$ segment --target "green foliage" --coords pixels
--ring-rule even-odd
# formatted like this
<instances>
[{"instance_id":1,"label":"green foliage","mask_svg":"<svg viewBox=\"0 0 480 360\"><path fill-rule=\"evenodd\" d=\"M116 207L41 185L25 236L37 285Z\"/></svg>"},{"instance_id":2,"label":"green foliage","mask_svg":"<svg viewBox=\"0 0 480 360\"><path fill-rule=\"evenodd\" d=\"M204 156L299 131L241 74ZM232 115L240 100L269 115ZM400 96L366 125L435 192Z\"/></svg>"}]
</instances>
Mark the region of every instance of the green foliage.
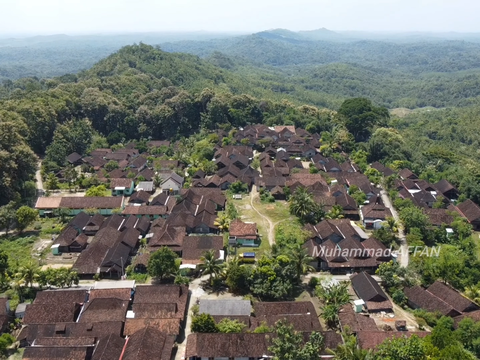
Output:
<instances>
[{"instance_id":1,"label":"green foliage","mask_svg":"<svg viewBox=\"0 0 480 360\"><path fill-rule=\"evenodd\" d=\"M16 340L12 335L7 333L3 333L0 337L0 353L4 355L5 355L8 347L13 344Z\"/></svg>"},{"instance_id":2,"label":"green foliage","mask_svg":"<svg viewBox=\"0 0 480 360\"><path fill-rule=\"evenodd\" d=\"M326 285L320 284L316 287L315 292L316 295L320 300L323 303L321 316L330 328L337 328L339 321L338 314L342 306L347 305L350 301L350 296L348 292L348 282L341 282L337 284L332 284Z\"/></svg>"},{"instance_id":3,"label":"green foliage","mask_svg":"<svg viewBox=\"0 0 480 360\"><path fill-rule=\"evenodd\" d=\"M236 319L232 320L227 318L224 318L217 324L218 332L223 333L240 333L246 328L246 324L243 323Z\"/></svg>"},{"instance_id":4,"label":"green foliage","mask_svg":"<svg viewBox=\"0 0 480 360\"><path fill-rule=\"evenodd\" d=\"M367 198L366 194L361 191L356 185L351 185L349 189L348 190L349 195L355 200L358 205L363 205L367 199Z\"/></svg>"},{"instance_id":5,"label":"green foliage","mask_svg":"<svg viewBox=\"0 0 480 360\"><path fill-rule=\"evenodd\" d=\"M176 260L179 256L167 247L163 247L153 253L152 253L148 262L147 269L149 275L160 280L171 277L175 275L178 267L176 263Z\"/></svg>"},{"instance_id":6,"label":"green foliage","mask_svg":"<svg viewBox=\"0 0 480 360\"><path fill-rule=\"evenodd\" d=\"M308 285L310 288L314 289L318 286L320 281L318 277L316 277L312 276L309 280Z\"/></svg>"},{"instance_id":7,"label":"green foliage","mask_svg":"<svg viewBox=\"0 0 480 360\"><path fill-rule=\"evenodd\" d=\"M118 162L114 160L110 160L106 165L105 163L104 169L108 172L110 172L118 168L119 167Z\"/></svg>"},{"instance_id":8,"label":"green foliage","mask_svg":"<svg viewBox=\"0 0 480 360\"><path fill-rule=\"evenodd\" d=\"M265 300L283 300L287 299L291 296L294 286L297 282L297 275L295 267L293 263L291 263L288 257L280 254L278 257L270 258L263 256L258 260L257 264L252 271L249 281L251 294Z\"/></svg>"},{"instance_id":9,"label":"green foliage","mask_svg":"<svg viewBox=\"0 0 480 360\"><path fill-rule=\"evenodd\" d=\"M0 229L5 229L6 235L8 235L8 231L13 225L16 219L15 205L12 201L6 205L0 207Z\"/></svg>"},{"instance_id":10,"label":"green foliage","mask_svg":"<svg viewBox=\"0 0 480 360\"><path fill-rule=\"evenodd\" d=\"M206 275L210 275L209 282L211 287L214 285L214 277L216 277L222 272L223 265L221 260L217 259L215 250L208 250L200 258L201 262L199 265L199 269Z\"/></svg>"},{"instance_id":11,"label":"green foliage","mask_svg":"<svg viewBox=\"0 0 480 360\"><path fill-rule=\"evenodd\" d=\"M46 287L44 286L53 287L51 286L62 288L66 287L70 287L73 285L78 285L79 281L78 273L69 268L57 268L59 269L51 268L46 269L48 270L40 271L38 275L38 282L41 287Z\"/></svg>"},{"instance_id":12,"label":"green foliage","mask_svg":"<svg viewBox=\"0 0 480 360\"><path fill-rule=\"evenodd\" d=\"M107 190L105 185L99 185L97 186L93 186L88 189L85 194L86 197L103 197L107 196Z\"/></svg>"},{"instance_id":13,"label":"green foliage","mask_svg":"<svg viewBox=\"0 0 480 360\"><path fill-rule=\"evenodd\" d=\"M293 195L290 196L289 203L289 209L291 214L297 216L302 223L304 224L308 223L313 224L317 224L325 215L322 205L315 202L311 193L307 189L302 187L298 187L295 191Z\"/></svg>"},{"instance_id":14,"label":"green foliage","mask_svg":"<svg viewBox=\"0 0 480 360\"><path fill-rule=\"evenodd\" d=\"M324 347L324 341L323 337L320 333L314 332L311 333L308 341L304 343L303 334L294 330L294 327L286 321L280 319L275 326L275 336L272 340L272 344L269 348L269 351L274 355L273 360L291 360L295 359L310 360L320 360L320 354Z\"/></svg>"},{"instance_id":15,"label":"green foliage","mask_svg":"<svg viewBox=\"0 0 480 360\"><path fill-rule=\"evenodd\" d=\"M58 179L53 173L49 173L45 182L45 185L46 189L50 190L54 190L59 188L59 183Z\"/></svg>"},{"instance_id":16,"label":"green foliage","mask_svg":"<svg viewBox=\"0 0 480 360\"><path fill-rule=\"evenodd\" d=\"M198 315L197 315L192 318L191 329L192 332L201 333L215 333L219 332L219 329L218 329L214 319L210 314L203 313Z\"/></svg>"},{"instance_id":17,"label":"green foliage","mask_svg":"<svg viewBox=\"0 0 480 360\"><path fill-rule=\"evenodd\" d=\"M256 327L253 331L253 333L269 333L273 332L273 329L270 327L269 327L265 321L262 321L260 325Z\"/></svg>"},{"instance_id":18,"label":"green foliage","mask_svg":"<svg viewBox=\"0 0 480 360\"><path fill-rule=\"evenodd\" d=\"M389 114L387 109L383 107L375 107L370 100L363 98L352 98L344 101L338 111L338 113L341 117L348 131L355 137L355 141L364 141L368 139L374 126L384 124L389 117Z\"/></svg>"},{"instance_id":19,"label":"green foliage","mask_svg":"<svg viewBox=\"0 0 480 360\"><path fill-rule=\"evenodd\" d=\"M401 337L387 340L378 346L374 358L376 360L386 359L399 360L427 360L427 352L426 347L422 339L415 335L408 337Z\"/></svg>"},{"instance_id":20,"label":"green foliage","mask_svg":"<svg viewBox=\"0 0 480 360\"><path fill-rule=\"evenodd\" d=\"M38 211L27 206L21 206L16 212L16 220L17 228L18 228L20 232L22 232L35 221L38 217Z\"/></svg>"},{"instance_id":21,"label":"green foliage","mask_svg":"<svg viewBox=\"0 0 480 360\"><path fill-rule=\"evenodd\" d=\"M235 194L243 194L248 193L248 185L240 181L235 181L237 182L232 183L229 188L230 191Z\"/></svg>"},{"instance_id":22,"label":"green foliage","mask_svg":"<svg viewBox=\"0 0 480 360\"><path fill-rule=\"evenodd\" d=\"M275 245L279 251L281 251L297 247L299 245L303 245L309 237L309 233L303 229L301 225L296 222L283 222L278 224L275 228Z\"/></svg>"},{"instance_id":23,"label":"green foliage","mask_svg":"<svg viewBox=\"0 0 480 360\"><path fill-rule=\"evenodd\" d=\"M235 293L246 293L249 289L249 280L251 273L251 267L245 265L241 265L236 261L230 261L227 265L225 282L228 287L230 292Z\"/></svg>"}]
</instances>

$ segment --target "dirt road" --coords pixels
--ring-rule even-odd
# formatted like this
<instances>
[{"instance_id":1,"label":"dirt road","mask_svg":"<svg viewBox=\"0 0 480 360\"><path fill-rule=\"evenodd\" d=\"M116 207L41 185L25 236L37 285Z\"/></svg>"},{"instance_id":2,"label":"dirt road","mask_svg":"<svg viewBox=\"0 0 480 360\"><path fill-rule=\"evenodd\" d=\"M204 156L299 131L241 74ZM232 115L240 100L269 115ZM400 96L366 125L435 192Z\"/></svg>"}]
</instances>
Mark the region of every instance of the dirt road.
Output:
<instances>
[{"instance_id":1,"label":"dirt road","mask_svg":"<svg viewBox=\"0 0 480 360\"><path fill-rule=\"evenodd\" d=\"M254 199L259 197L259 193L258 193L256 185L254 185L251 192L250 203L253 210L262 218L268 223L268 239L271 246L275 243L275 225L279 223L273 223L270 219L255 208L254 203Z\"/></svg>"}]
</instances>

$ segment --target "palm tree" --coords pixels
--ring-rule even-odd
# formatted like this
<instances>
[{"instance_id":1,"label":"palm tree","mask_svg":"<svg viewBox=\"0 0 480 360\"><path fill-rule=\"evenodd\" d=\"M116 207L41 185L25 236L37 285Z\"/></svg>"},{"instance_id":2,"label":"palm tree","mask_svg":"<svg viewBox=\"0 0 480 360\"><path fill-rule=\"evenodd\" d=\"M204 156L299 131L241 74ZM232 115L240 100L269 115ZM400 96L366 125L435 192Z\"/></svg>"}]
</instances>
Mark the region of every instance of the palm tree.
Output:
<instances>
[{"instance_id":1,"label":"palm tree","mask_svg":"<svg viewBox=\"0 0 480 360\"><path fill-rule=\"evenodd\" d=\"M34 282L39 278L39 270L38 263L34 262L35 261L30 261L18 269L18 271L16 275L16 277L24 281L26 287L32 287Z\"/></svg>"},{"instance_id":2,"label":"palm tree","mask_svg":"<svg viewBox=\"0 0 480 360\"><path fill-rule=\"evenodd\" d=\"M316 294L322 302L326 305L334 305L340 307L350 302L350 296L348 290L348 283L344 281L337 284L331 284L326 286L322 285L317 286L316 290Z\"/></svg>"},{"instance_id":3,"label":"palm tree","mask_svg":"<svg viewBox=\"0 0 480 360\"><path fill-rule=\"evenodd\" d=\"M309 272L315 271L314 267L309 264L314 260L308 253L306 249L298 245L290 250L288 254L290 261L294 264L296 271L298 279L303 275Z\"/></svg>"},{"instance_id":4,"label":"palm tree","mask_svg":"<svg viewBox=\"0 0 480 360\"><path fill-rule=\"evenodd\" d=\"M63 174L68 183L69 191L71 190L71 185L76 181L78 177L78 173L74 166L72 165L70 165L66 167Z\"/></svg>"},{"instance_id":5,"label":"palm tree","mask_svg":"<svg viewBox=\"0 0 480 360\"><path fill-rule=\"evenodd\" d=\"M344 217L343 214L343 208L339 205L334 205L330 211L326 214L325 218L328 219L340 219Z\"/></svg>"},{"instance_id":6,"label":"palm tree","mask_svg":"<svg viewBox=\"0 0 480 360\"><path fill-rule=\"evenodd\" d=\"M340 307L336 305L330 304L323 307L321 316L326 323L328 327L333 329L337 327L339 322L339 316L338 316L340 309Z\"/></svg>"},{"instance_id":7,"label":"palm tree","mask_svg":"<svg viewBox=\"0 0 480 360\"><path fill-rule=\"evenodd\" d=\"M228 231L231 221L231 220L225 213L221 213L217 219L215 220L214 225L218 227L221 232L225 232Z\"/></svg>"},{"instance_id":8,"label":"palm tree","mask_svg":"<svg viewBox=\"0 0 480 360\"><path fill-rule=\"evenodd\" d=\"M302 187L298 187L294 193L290 198L289 203L289 209L291 214L296 216L304 223L316 223L322 218L324 214L322 205L318 204L314 201L313 196L306 188Z\"/></svg>"},{"instance_id":9,"label":"palm tree","mask_svg":"<svg viewBox=\"0 0 480 360\"><path fill-rule=\"evenodd\" d=\"M396 220L392 217L387 217L385 223L388 228L391 232L396 233L398 230L398 226Z\"/></svg>"},{"instance_id":10,"label":"palm tree","mask_svg":"<svg viewBox=\"0 0 480 360\"><path fill-rule=\"evenodd\" d=\"M203 272L205 274L210 274L209 282L212 287L213 285L213 276L218 276L221 272L223 268L223 264L222 264L221 260L217 259L216 258L215 250L212 249L205 252L203 256L199 259L203 262L198 266Z\"/></svg>"},{"instance_id":11,"label":"palm tree","mask_svg":"<svg viewBox=\"0 0 480 360\"><path fill-rule=\"evenodd\" d=\"M157 173L156 172L153 178L153 181L155 188L161 187L160 186L163 181L163 178Z\"/></svg>"},{"instance_id":12,"label":"palm tree","mask_svg":"<svg viewBox=\"0 0 480 360\"><path fill-rule=\"evenodd\" d=\"M465 296L474 302L478 304L480 304L480 288L477 286L470 286L472 287L467 287L465 290Z\"/></svg>"}]
</instances>

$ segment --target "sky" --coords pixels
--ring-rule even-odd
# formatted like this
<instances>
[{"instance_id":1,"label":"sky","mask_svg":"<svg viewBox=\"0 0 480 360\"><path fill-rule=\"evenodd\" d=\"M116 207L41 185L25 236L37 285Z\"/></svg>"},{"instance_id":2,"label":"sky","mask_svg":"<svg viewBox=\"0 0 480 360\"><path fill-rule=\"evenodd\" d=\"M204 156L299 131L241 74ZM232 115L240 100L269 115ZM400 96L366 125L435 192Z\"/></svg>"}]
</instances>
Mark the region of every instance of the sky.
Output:
<instances>
[{"instance_id":1,"label":"sky","mask_svg":"<svg viewBox=\"0 0 480 360\"><path fill-rule=\"evenodd\" d=\"M0 34L55 34L116 33L165 31L254 32L277 28L283 28L295 31L325 28L336 31L348 30L378 32L409 32L413 31L432 32L480 32L480 22L478 18L480 11L480 1L474 0L220 0L0 0Z\"/></svg>"}]
</instances>

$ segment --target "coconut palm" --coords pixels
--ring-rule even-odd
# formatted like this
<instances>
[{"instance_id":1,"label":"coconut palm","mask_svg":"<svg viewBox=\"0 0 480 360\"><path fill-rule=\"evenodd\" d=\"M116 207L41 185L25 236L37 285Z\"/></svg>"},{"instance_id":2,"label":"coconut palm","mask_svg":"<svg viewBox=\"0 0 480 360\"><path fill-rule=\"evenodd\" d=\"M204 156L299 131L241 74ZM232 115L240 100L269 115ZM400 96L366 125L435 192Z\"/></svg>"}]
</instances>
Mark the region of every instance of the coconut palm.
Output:
<instances>
[{"instance_id":1,"label":"coconut palm","mask_svg":"<svg viewBox=\"0 0 480 360\"><path fill-rule=\"evenodd\" d=\"M387 217L385 223L386 227L391 231L394 233L396 233L398 230L398 225L396 221L393 217Z\"/></svg>"},{"instance_id":2,"label":"coconut palm","mask_svg":"<svg viewBox=\"0 0 480 360\"><path fill-rule=\"evenodd\" d=\"M321 317L326 323L328 327L333 329L338 327L339 319L339 315L340 307L336 305L330 304L325 306L321 309L322 311Z\"/></svg>"},{"instance_id":3,"label":"coconut palm","mask_svg":"<svg viewBox=\"0 0 480 360\"><path fill-rule=\"evenodd\" d=\"M222 261L216 258L215 250L212 249L205 252L201 258L200 257L201 262L199 267L203 272L205 274L210 275L209 280L210 285L213 286L213 276L218 276L222 272L223 266Z\"/></svg>"},{"instance_id":4,"label":"coconut palm","mask_svg":"<svg viewBox=\"0 0 480 360\"><path fill-rule=\"evenodd\" d=\"M156 188L160 187L160 186L162 183L164 179L157 173L156 172L153 178L153 181L154 185Z\"/></svg>"},{"instance_id":5,"label":"coconut palm","mask_svg":"<svg viewBox=\"0 0 480 360\"><path fill-rule=\"evenodd\" d=\"M306 188L302 187L298 187L294 193L290 198L289 203L289 209L291 214L297 216L301 222L306 223L316 223L321 220L324 215L323 206L320 204L318 204L314 201L313 196Z\"/></svg>"},{"instance_id":6,"label":"coconut palm","mask_svg":"<svg viewBox=\"0 0 480 360\"><path fill-rule=\"evenodd\" d=\"M480 304L480 288L477 286L470 286L472 287L467 287L465 290L465 296L467 297L474 302L478 304Z\"/></svg>"},{"instance_id":7,"label":"coconut palm","mask_svg":"<svg viewBox=\"0 0 480 360\"><path fill-rule=\"evenodd\" d=\"M332 208L325 216L326 219L340 219L344 217L343 214L343 208L339 205L334 205Z\"/></svg>"},{"instance_id":8,"label":"coconut palm","mask_svg":"<svg viewBox=\"0 0 480 360\"><path fill-rule=\"evenodd\" d=\"M38 263L32 260L27 263L18 269L18 271L16 275L17 278L23 280L23 281L27 287L32 287L34 282L39 278L39 268Z\"/></svg>"},{"instance_id":9,"label":"coconut palm","mask_svg":"<svg viewBox=\"0 0 480 360\"><path fill-rule=\"evenodd\" d=\"M219 217L215 220L214 224L221 232L225 232L228 231L231 221L231 219L224 213L223 213L219 215Z\"/></svg>"},{"instance_id":10,"label":"coconut palm","mask_svg":"<svg viewBox=\"0 0 480 360\"><path fill-rule=\"evenodd\" d=\"M294 264L296 270L297 278L299 278L303 275L309 272L315 271L314 267L309 264L314 260L308 253L306 249L298 245L291 249L288 253L290 261Z\"/></svg>"}]
</instances>

